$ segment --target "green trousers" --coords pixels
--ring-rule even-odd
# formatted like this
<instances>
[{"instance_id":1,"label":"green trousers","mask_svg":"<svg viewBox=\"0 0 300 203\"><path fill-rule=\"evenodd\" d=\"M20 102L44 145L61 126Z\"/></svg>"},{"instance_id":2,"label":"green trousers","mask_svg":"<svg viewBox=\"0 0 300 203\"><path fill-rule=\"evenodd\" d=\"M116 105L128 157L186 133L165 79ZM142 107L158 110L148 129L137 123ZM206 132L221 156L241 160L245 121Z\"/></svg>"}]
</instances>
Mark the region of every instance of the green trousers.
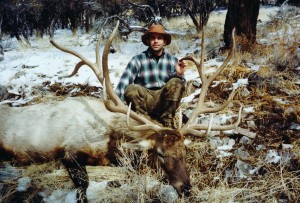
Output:
<instances>
[{"instance_id":1,"label":"green trousers","mask_svg":"<svg viewBox=\"0 0 300 203\"><path fill-rule=\"evenodd\" d=\"M185 90L185 85L180 78L172 78L167 82L165 86L160 89L156 90L151 90L144 87L140 85L132 84L127 87L125 91L125 99L127 104L132 103L132 108L135 112L140 113L147 115L163 124L165 126L174 128L173 118L178 107L180 103L182 97Z\"/></svg>"}]
</instances>

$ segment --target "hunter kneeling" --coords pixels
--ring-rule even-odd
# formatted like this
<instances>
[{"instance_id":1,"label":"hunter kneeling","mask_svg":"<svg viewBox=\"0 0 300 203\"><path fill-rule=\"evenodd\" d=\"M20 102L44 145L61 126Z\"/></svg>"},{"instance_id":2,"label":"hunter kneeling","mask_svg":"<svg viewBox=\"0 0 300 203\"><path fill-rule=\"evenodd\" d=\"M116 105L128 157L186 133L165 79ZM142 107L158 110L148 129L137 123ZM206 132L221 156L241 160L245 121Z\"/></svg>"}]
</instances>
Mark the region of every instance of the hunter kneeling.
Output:
<instances>
[{"instance_id":1,"label":"hunter kneeling","mask_svg":"<svg viewBox=\"0 0 300 203\"><path fill-rule=\"evenodd\" d=\"M149 31L142 35L142 42L149 47L147 50L133 57L127 66L123 74L115 91L120 98L126 101L127 104L132 103L132 109L138 113L141 113L147 115L163 124L166 127L174 128L174 120L175 112L179 105L185 89L185 83L184 74L186 66L185 62L179 60L174 56L164 51L164 46L171 44L171 34L166 33L162 25L151 25Z\"/></svg>"}]
</instances>

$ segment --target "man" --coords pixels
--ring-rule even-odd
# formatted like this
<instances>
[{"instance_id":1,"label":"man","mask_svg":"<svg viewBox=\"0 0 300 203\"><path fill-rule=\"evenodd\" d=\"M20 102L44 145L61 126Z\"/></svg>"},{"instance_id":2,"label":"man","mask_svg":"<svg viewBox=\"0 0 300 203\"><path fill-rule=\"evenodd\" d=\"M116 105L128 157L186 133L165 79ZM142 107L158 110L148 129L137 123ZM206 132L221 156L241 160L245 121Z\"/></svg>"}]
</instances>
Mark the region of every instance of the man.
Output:
<instances>
[{"instance_id":1,"label":"man","mask_svg":"<svg viewBox=\"0 0 300 203\"><path fill-rule=\"evenodd\" d=\"M142 41L148 48L147 50L138 55L134 56L128 64L126 69L121 77L118 85L116 91L119 97L127 102L127 104L132 103L132 109L138 113L141 113L147 115L163 124L165 126L174 128L173 118L178 107L185 89L185 85L184 72L186 67L186 63L182 61L178 61L176 57L164 51L164 46L171 44L171 34L166 33L162 25L151 25L149 31L142 35Z\"/></svg>"}]
</instances>

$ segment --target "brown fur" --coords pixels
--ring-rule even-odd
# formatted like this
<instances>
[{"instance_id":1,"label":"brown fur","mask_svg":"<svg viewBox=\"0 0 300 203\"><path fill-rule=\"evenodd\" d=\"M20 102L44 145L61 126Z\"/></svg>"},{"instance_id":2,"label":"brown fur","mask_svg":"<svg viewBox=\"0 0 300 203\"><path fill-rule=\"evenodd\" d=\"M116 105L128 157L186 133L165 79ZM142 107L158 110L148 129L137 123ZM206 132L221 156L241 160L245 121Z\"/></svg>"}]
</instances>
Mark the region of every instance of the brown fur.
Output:
<instances>
[{"instance_id":1,"label":"brown fur","mask_svg":"<svg viewBox=\"0 0 300 203\"><path fill-rule=\"evenodd\" d=\"M176 130L172 129L163 131L159 133L152 131L143 131L139 132L135 131L130 131L126 125L123 117L122 116L115 119L113 124L114 128L109 129L107 133L110 138L108 144L107 158L112 163L118 165L118 157L122 155L118 148L121 144L121 142L129 142L141 137L146 140L150 140L153 145L148 151L150 155L148 155L151 166L155 168L160 167L164 170L166 177L170 183L177 191L181 195L183 194L188 195L191 188L190 182L189 175L186 169L186 148L184 144L185 138ZM162 159L159 154L162 153L163 155L163 161ZM132 125L136 125L136 123L132 122Z\"/></svg>"},{"instance_id":2,"label":"brown fur","mask_svg":"<svg viewBox=\"0 0 300 203\"><path fill-rule=\"evenodd\" d=\"M134 137L138 137L142 133L143 133L145 137L151 136L154 132L136 132L128 130L128 128L126 124L126 120L125 116L119 116L121 117L116 117L113 121L112 126L114 126L114 128L109 128L107 132L107 136L109 137L108 148L107 152L106 157L112 164L117 165L118 163L117 157L121 156L121 153L120 153L118 148L121 144L123 142L129 142L135 139L134 138ZM134 121L133 124L137 124Z\"/></svg>"}]
</instances>

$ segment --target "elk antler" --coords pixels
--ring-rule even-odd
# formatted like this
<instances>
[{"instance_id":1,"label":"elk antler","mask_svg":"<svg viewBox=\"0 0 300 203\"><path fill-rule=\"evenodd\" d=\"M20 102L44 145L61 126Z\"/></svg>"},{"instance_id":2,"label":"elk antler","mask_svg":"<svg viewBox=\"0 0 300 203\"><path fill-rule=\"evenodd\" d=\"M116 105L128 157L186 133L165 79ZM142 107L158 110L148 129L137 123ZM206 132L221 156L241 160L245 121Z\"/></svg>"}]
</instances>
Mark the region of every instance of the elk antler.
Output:
<instances>
[{"instance_id":1,"label":"elk antler","mask_svg":"<svg viewBox=\"0 0 300 203\"><path fill-rule=\"evenodd\" d=\"M100 60L99 49L101 41L102 31L101 32L98 38L95 51L96 57L96 61L95 63L91 62L86 58L80 54L75 51L62 46L57 44L51 37L50 42L53 46L62 51L73 55L81 59L81 61L77 63L72 73L68 76L66 77L70 77L74 76L83 65L86 65L92 69L98 79L101 84L103 84L103 77L102 72L100 68Z\"/></svg>"},{"instance_id":2,"label":"elk antler","mask_svg":"<svg viewBox=\"0 0 300 203\"><path fill-rule=\"evenodd\" d=\"M103 52L102 61L103 75L100 68L100 62L99 49L101 40L102 30L99 36L96 47L96 62L93 63L83 56L75 51L69 49L57 44L53 39L50 39L51 44L62 51L73 55L82 60L77 63L72 73L69 77L74 76L83 65L86 65L92 69L96 75L99 81L103 86L104 100L104 104L109 111L127 114L127 120L128 128L135 131L146 130L152 130L158 132L166 132L175 129L171 129L166 127L162 127L153 122L142 115L129 110L131 108L124 104L114 91L110 79L108 68L108 55L112 41L117 31L119 24L117 20L117 24L106 43ZM194 57L185 57L180 60L188 60L192 61L196 64L202 83L202 90L198 99L197 105L187 123L181 128L181 124L180 123L179 131L183 134L189 133L198 136L203 136L198 130L205 130L209 129L214 130L227 130L236 128L240 124L242 106L240 107L238 119L234 124L223 126L212 126L193 124L196 117L203 113L210 113L217 112L225 108L233 98L235 93L234 89L225 103L218 107L212 108L205 107L204 100L209 87L214 79L215 79L227 65L233 55L235 43L234 34L233 30L232 38L233 43L228 56L224 62L213 75L209 77L205 77L203 69L204 57L204 33L202 33L202 40L201 59L199 63ZM131 126L129 122L129 116L143 125L138 126ZM110 98L110 101L107 97L106 92Z\"/></svg>"},{"instance_id":3,"label":"elk antler","mask_svg":"<svg viewBox=\"0 0 300 203\"><path fill-rule=\"evenodd\" d=\"M204 31L202 31L201 56L200 63L194 57L186 56L180 60L189 60L195 63L197 67L202 83L201 92L198 99L196 107L193 112L188 121L180 130L183 133L189 133L195 135L200 136L198 129L199 130L207 130L209 127L212 130L228 130L236 128L239 124L241 119L242 104L239 111L239 112L237 121L233 124L224 126L209 126L205 125L193 124L194 120L202 113L214 113L220 111L226 107L233 98L236 92L235 89L231 92L228 99L221 105L217 107L211 108L205 106L204 101L205 97L207 93L208 89L213 81L225 68L234 54L235 40L234 33L233 29L232 36L232 40L233 42L228 55L223 64L218 68L214 74L208 77L205 76L203 68L204 60Z\"/></svg>"}]
</instances>

